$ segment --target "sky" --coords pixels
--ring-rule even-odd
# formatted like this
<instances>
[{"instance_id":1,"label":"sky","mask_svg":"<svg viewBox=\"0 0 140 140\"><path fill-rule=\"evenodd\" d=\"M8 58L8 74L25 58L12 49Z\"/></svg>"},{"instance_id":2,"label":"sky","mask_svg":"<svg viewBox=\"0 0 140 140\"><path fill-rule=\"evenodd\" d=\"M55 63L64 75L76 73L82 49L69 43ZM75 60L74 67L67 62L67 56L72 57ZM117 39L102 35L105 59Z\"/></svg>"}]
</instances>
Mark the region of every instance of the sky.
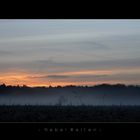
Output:
<instances>
[{"instance_id":1,"label":"sky","mask_svg":"<svg viewBox=\"0 0 140 140\"><path fill-rule=\"evenodd\" d=\"M45 19L43 20L39 19L25 20L21 19L5 20L1 19L0 22L0 83L4 83L8 85L19 85L38 86L77 85L93 85L105 83L114 84L118 83L131 84L136 84L140 85L140 20L110 20L82 19L77 20L73 19Z\"/></svg>"}]
</instances>

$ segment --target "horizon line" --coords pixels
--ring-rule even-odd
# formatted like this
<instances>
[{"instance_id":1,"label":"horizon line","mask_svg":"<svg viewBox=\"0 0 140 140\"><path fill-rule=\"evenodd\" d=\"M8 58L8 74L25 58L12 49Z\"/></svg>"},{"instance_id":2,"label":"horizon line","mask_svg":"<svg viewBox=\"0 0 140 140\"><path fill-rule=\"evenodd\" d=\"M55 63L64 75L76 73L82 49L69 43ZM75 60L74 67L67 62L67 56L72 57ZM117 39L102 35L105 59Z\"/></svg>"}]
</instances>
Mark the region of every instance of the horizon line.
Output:
<instances>
[{"instance_id":1,"label":"horizon line","mask_svg":"<svg viewBox=\"0 0 140 140\"><path fill-rule=\"evenodd\" d=\"M44 86L46 85L42 86L44 85L40 86L31 86L23 84L24 85L17 85L19 84L15 85L11 85L3 83L1 84L0 85L1 87L3 85L7 87L9 86L16 87L27 87L31 88L42 87L46 88L53 87L67 87L71 86L78 87L93 87L102 85L115 86L119 85L128 86L140 86L140 84L130 84L118 83L112 84L108 83L104 83L91 85L75 85L71 84L67 85L55 85L57 86L50 85L46 86L48 85Z\"/></svg>"}]
</instances>

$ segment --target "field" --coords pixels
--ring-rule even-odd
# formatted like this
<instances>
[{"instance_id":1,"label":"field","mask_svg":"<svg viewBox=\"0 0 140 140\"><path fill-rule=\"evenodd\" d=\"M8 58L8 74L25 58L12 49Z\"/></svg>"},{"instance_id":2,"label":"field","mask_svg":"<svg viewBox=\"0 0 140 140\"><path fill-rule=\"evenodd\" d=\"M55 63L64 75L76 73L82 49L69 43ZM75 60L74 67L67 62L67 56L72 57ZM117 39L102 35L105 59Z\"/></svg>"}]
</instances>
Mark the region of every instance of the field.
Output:
<instances>
[{"instance_id":1,"label":"field","mask_svg":"<svg viewBox=\"0 0 140 140\"><path fill-rule=\"evenodd\" d=\"M140 106L32 106L28 105L22 106L18 105L12 106L1 105L0 108L0 122L140 122Z\"/></svg>"}]
</instances>

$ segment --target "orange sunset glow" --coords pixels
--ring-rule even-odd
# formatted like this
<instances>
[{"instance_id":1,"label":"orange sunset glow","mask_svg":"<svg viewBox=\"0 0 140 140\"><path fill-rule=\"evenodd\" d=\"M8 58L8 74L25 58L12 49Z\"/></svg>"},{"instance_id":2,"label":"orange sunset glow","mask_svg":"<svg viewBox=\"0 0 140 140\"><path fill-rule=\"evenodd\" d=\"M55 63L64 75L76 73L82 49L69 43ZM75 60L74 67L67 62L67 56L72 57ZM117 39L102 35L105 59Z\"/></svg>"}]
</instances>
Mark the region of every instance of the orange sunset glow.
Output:
<instances>
[{"instance_id":1,"label":"orange sunset glow","mask_svg":"<svg viewBox=\"0 0 140 140\"><path fill-rule=\"evenodd\" d=\"M55 86L62 85L60 86L71 85L89 85L89 86L105 83L113 84L122 82L123 83L130 84L129 81L126 81L122 79L114 78L113 80L107 77L112 76L112 77L120 73L123 74L140 73L140 68L135 68L137 69L121 69L103 70L93 70L77 71L65 72L53 73L54 77L57 76L60 78L55 78L50 77L53 75L50 73L42 73L42 74L23 72L9 72L1 73L0 76L0 82L9 85L21 85L19 86L25 85L33 87L36 86ZM87 76L94 77L91 79L92 78L87 79L86 76ZM67 79L63 78L63 76L65 77L66 75ZM80 81L78 80L77 82L77 78L80 78L80 79ZM85 77L82 78L79 77L84 76L85 76ZM135 82L139 82L139 79L138 81ZM62 79L61 77L62 75Z\"/></svg>"},{"instance_id":2,"label":"orange sunset glow","mask_svg":"<svg viewBox=\"0 0 140 140\"><path fill-rule=\"evenodd\" d=\"M139 58L140 50L140 21L133 20L12 20L0 20L0 83L4 83L7 85L16 85L39 86L59 86L72 85L93 85L105 83L114 84L114 83L135 84L140 84L140 56Z\"/></svg>"}]
</instances>

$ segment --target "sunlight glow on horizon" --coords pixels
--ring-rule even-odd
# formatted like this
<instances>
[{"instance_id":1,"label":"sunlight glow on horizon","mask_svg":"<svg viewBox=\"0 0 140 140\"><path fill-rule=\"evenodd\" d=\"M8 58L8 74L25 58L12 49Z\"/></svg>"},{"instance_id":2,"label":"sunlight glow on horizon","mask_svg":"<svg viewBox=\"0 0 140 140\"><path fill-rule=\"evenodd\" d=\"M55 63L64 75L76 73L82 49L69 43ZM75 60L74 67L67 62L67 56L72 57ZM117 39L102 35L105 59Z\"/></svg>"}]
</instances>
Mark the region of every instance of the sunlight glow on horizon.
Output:
<instances>
[{"instance_id":1,"label":"sunlight glow on horizon","mask_svg":"<svg viewBox=\"0 0 140 140\"><path fill-rule=\"evenodd\" d=\"M128 84L132 84L129 81L121 79L118 80L117 78L104 80L104 78L102 78L102 76L112 76L116 74L129 74L136 73L140 74L140 68L136 68L138 69L119 69L113 70L91 70L79 71L65 72L57 73L53 73L53 75L50 73L39 74L39 73L34 74L26 72L18 72L20 71L14 72L8 72L4 74L2 73L0 73L0 81L1 83L5 83L7 85L21 85L19 86L25 85L33 87L36 86L45 86L47 87L51 85L52 86L57 86L76 85L85 85L89 86L105 83L112 84L123 83ZM94 76L96 77L92 79L96 81L89 81L81 78L81 81L76 81L76 77L78 76ZM68 76L68 79L67 77L65 81L63 78L63 76ZM137 84L139 84L140 82L139 80L134 82ZM49 77L52 75L53 76L54 74L54 78ZM55 79L55 75L57 77L58 75L58 79ZM98 82L98 75L100 79ZM62 75L62 79L61 77ZM100 77L101 75L101 78Z\"/></svg>"},{"instance_id":2,"label":"sunlight glow on horizon","mask_svg":"<svg viewBox=\"0 0 140 140\"><path fill-rule=\"evenodd\" d=\"M114 84L114 83L135 84L140 84L140 20L73 20L49 20L0 20L0 83L4 83L10 85L44 86L52 86L79 85L93 85L105 83Z\"/></svg>"}]
</instances>

